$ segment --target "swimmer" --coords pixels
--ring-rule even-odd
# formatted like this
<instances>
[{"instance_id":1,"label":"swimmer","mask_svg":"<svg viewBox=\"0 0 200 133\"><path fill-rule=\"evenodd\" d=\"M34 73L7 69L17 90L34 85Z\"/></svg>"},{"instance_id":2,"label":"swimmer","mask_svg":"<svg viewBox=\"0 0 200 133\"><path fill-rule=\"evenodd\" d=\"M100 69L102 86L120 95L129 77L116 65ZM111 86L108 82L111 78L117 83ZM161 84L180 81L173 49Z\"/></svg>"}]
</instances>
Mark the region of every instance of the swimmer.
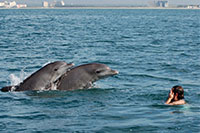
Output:
<instances>
[{"instance_id":1,"label":"swimmer","mask_svg":"<svg viewBox=\"0 0 200 133\"><path fill-rule=\"evenodd\" d=\"M181 105L186 104L185 100L184 99L184 91L182 87L180 86L174 86L170 91L167 101L166 100L165 104L172 105Z\"/></svg>"}]
</instances>

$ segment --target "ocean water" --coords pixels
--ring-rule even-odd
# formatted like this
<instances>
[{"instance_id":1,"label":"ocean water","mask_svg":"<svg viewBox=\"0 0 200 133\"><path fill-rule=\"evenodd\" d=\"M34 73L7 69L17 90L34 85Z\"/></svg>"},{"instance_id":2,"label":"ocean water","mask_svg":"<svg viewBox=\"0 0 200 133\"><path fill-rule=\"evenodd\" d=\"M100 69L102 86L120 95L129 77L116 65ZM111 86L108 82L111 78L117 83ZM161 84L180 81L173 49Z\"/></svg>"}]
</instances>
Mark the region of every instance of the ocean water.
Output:
<instances>
[{"instance_id":1,"label":"ocean water","mask_svg":"<svg viewBox=\"0 0 200 133\"><path fill-rule=\"evenodd\" d=\"M0 132L75 132L79 133L86 132L106 133L111 132L116 133L120 132L125 133L131 132L140 133L148 132L159 133L175 133L180 132L184 133L195 132L200 132L200 10L113 10L109 9L103 10L75 9L77 10L57 9L43 9L11 10L0 10L0 88L12 84L16 84L49 62L60 60L68 62L72 62L76 65L94 62L102 63L106 64L112 68L119 71L118 75L101 80L95 83L95 87L91 89L71 91L64 91L10 92L6 93L0 92ZM168 106L164 104L170 89L175 85L182 85L185 91L185 95L186 105L174 106Z\"/></svg>"}]
</instances>

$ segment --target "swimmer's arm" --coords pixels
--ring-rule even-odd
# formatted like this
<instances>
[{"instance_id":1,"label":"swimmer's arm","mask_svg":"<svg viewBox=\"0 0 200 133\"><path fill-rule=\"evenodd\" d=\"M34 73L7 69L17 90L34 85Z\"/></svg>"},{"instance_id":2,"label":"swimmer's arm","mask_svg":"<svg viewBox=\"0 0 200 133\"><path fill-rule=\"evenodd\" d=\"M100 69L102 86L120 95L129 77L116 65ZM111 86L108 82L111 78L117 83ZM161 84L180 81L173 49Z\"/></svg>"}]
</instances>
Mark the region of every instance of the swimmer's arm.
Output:
<instances>
[{"instance_id":1,"label":"swimmer's arm","mask_svg":"<svg viewBox=\"0 0 200 133\"><path fill-rule=\"evenodd\" d=\"M181 105L186 104L185 100L178 100L180 101L175 101L171 103L167 104L170 105Z\"/></svg>"}]
</instances>

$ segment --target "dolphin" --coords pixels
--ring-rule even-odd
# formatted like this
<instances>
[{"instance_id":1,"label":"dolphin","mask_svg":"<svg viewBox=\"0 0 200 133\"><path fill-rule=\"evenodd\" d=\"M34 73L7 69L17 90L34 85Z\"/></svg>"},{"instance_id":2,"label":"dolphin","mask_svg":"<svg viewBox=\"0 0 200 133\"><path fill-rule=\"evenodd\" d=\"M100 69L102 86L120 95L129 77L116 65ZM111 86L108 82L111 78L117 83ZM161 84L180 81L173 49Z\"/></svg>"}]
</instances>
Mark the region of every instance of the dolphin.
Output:
<instances>
[{"instance_id":1,"label":"dolphin","mask_svg":"<svg viewBox=\"0 0 200 133\"><path fill-rule=\"evenodd\" d=\"M44 90L53 89L57 86L55 86L55 81L57 81L61 76L67 72L69 68L70 68L75 65L73 63L69 64L65 63L67 62L60 61L57 61L50 63L46 65L37 71L35 72L27 78L21 83L19 85L13 86L7 86L2 88L1 90L2 92L13 91L18 91L35 90Z\"/></svg>"},{"instance_id":2,"label":"dolphin","mask_svg":"<svg viewBox=\"0 0 200 133\"><path fill-rule=\"evenodd\" d=\"M91 64L86 64L78 66L73 68L65 74L60 78L58 83L57 86L57 90L69 90L82 89L86 89L92 87L92 84L96 81L100 79L104 78L118 74L118 71L114 70L113 70L106 65L105 64L93 63L89 63Z\"/></svg>"}]
</instances>

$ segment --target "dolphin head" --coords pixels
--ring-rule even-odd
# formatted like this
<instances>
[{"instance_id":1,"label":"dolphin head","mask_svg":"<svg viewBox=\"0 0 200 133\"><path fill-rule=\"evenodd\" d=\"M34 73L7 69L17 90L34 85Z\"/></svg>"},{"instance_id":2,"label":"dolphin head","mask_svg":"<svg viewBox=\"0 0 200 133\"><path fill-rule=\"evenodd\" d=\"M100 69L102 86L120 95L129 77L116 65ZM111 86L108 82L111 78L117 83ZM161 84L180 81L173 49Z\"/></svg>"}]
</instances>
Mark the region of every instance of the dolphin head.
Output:
<instances>
[{"instance_id":1,"label":"dolphin head","mask_svg":"<svg viewBox=\"0 0 200 133\"><path fill-rule=\"evenodd\" d=\"M104 64L96 63L93 63L89 64L90 68L86 70L91 74L94 75L95 79L96 80L104 78L115 75L117 75L119 72L115 70L112 70L111 68Z\"/></svg>"},{"instance_id":2,"label":"dolphin head","mask_svg":"<svg viewBox=\"0 0 200 133\"><path fill-rule=\"evenodd\" d=\"M49 70L51 74L51 78L50 82L54 82L55 81L68 71L70 68L74 66L74 64L72 63L67 64L66 62L60 61L56 61L54 62L53 62L47 65L46 67L49 67Z\"/></svg>"}]
</instances>

